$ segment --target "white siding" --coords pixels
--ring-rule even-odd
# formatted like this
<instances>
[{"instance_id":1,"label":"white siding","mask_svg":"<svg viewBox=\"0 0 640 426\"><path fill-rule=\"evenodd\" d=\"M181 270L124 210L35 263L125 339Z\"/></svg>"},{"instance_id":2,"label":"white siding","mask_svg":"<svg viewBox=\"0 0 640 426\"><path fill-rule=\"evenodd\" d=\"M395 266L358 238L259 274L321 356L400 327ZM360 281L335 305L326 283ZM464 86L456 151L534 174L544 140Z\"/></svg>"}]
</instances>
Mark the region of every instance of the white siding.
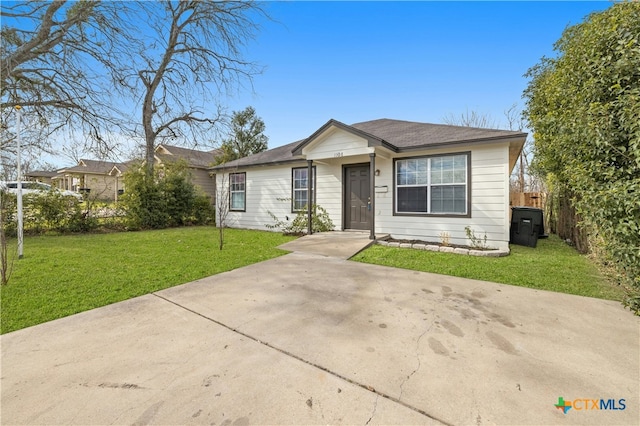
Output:
<instances>
[{"instance_id":1,"label":"white siding","mask_svg":"<svg viewBox=\"0 0 640 426\"><path fill-rule=\"evenodd\" d=\"M351 133L341 130L331 130L326 135L319 138L310 145L303 149L303 153L307 159L315 160L320 159L328 159L353 156L356 155L366 154L373 152L373 148L369 148L366 140Z\"/></svg>"},{"instance_id":2,"label":"white siding","mask_svg":"<svg viewBox=\"0 0 640 426\"><path fill-rule=\"evenodd\" d=\"M266 224L272 225L275 221L268 212L273 213L279 220L291 222L297 213L292 212L291 197L291 191L292 167L307 167L306 161L283 166L263 167L257 167L233 171L246 173L246 212L229 212L227 219L227 225L232 227L267 230ZM341 206L340 175L333 175L337 167L316 164L317 203L327 210L337 229L340 229ZM219 173L217 180L219 195L222 191L221 185L228 185L228 175L223 179ZM335 193L337 188L337 197L326 195Z\"/></svg>"},{"instance_id":3,"label":"white siding","mask_svg":"<svg viewBox=\"0 0 640 426\"><path fill-rule=\"evenodd\" d=\"M509 236L507 208L508 204L508 146L504 144L478 146L471 150L471 218L461 217L393 216L393 160L376 159L376 168L381 169L381 175L376 178L376 186L388 186L388 193L376 193L376 234L390 233L393 238L410 239L417 239L437 242L441 241L440 233L447 232L451 237L450 243L469 245L464 228L469 225L477 237L483 237L486 232L488 245L497 248L507 249ZM462 148L458 151L445 149L415 152L409 156L446 154L470 150Z\"/></svg>"},{"instance_id":4,"label":"white siding","mask_svg":"<svg viewBox=\"0 0 640 426\"><path fill-rule=\"evenodd\" d=\"M376 178L375 213L376 235L389 234L395 238L416 239L439 242L441 233L446 232L450 235L450 243L469 245L464 228L469 225L476 236L482 238L486 232L488 246L504 249L508 248L509 233L508 182L508 144L478 145L472 149L466 147L419 151L396 155L397 158L471 151L471 217L393 216L393 158L376 157L376 168L382 172ZM275 223L268 211L276 215L280 220L292 219L296 216L291 210L291 168L296 167L306 167L306 161L282 166L258 167L237 170L246 173L246 212L229 212L227 226L266 230L266 225ZM343 187L342 182L343 165L369 162L369 155L348 156L313 162L316 168L316 203L327 210L337 230L342 230ZM217 182L219 186L223 181L219 175ZM327 142L335 139L328 137ZM342 132L335 132L336 137ZM380 192L386 187L387 192ZM224 182L228 185L228 178Z\"/></svg>"},{"instance_id":5,"label":"white siding","mask_svg":"<svg viewBox=\"0 0 640 426\"><path fill-rule=\"evenodd\" d=\"M327 210L336 230L342 230L342 201L343 197L342 188L342 167L340 163L336 161L332 161L325 164L316 164L316 204Z\"/></svg>"}]
</instances>

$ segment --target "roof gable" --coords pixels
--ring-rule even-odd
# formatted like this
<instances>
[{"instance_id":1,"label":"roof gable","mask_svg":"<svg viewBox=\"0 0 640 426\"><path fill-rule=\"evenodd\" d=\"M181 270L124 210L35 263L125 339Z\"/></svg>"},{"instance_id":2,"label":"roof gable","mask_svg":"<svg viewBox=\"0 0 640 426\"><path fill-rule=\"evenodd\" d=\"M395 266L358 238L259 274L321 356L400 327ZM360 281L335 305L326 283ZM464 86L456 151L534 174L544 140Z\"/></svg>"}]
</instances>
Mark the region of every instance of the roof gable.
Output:
<instances>
[{"instance_id":1,"label":"roof gable","mask_svg":"<svg viewBox=\"0 0 640 426\"><path fill-rule=\"evenodd\" d=\"M119 164L114 162L95 160L81 159L76 166L66 168L59 170L59 172L74 173L74 172L92 174L109 174L113 167Z\"/></svg>"},{"instance_id":2,"label":"roof gable","mask_svg":"<svg viewBox=\"0 0 640 426\"><path fill-rule=\"evenodd\" d=\"M339 130L349 133L366 141L368 147L380 146L384 146L392 150L395 150L381 138L368 132L362 130L345 124L334 119L331 119L310 136L299 144L293 151L293 155L301 155L305 149L314 145L315 143L320 142L327 136L330 131Z\"/></svg>"}]
</instances>

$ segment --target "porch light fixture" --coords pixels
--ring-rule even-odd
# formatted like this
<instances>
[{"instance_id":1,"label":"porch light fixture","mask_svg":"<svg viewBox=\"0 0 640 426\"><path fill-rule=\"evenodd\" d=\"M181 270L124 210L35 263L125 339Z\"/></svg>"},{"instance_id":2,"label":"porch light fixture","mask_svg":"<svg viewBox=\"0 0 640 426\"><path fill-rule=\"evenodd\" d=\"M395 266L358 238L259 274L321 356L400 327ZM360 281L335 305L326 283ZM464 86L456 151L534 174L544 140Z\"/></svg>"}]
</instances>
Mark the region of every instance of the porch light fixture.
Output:
<instances>
[{"instance_id":1,"label":"porch light fixture","mask_svg":"<svg viewBox=\"0 0 640 426\"><path fill-rule=\"evenodd\" d=\"M380 169L376 169L374 173L376 177L377 176L380 176Z\"/></svg>"}]
</instances>

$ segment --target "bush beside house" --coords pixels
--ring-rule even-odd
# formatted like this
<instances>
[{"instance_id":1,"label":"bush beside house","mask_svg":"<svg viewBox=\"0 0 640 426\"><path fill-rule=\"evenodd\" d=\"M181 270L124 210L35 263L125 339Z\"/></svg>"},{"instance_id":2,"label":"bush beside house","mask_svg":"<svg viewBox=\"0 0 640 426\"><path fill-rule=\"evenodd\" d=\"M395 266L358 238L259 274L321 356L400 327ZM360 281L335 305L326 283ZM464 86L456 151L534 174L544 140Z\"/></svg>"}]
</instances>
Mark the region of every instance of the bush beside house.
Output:
<instances>
[{"instance_id":1,"label":"bush beside house","mask_svg":"<svg viewBox=\"0 0 640 426\"><path fill-rule=\"evenodd\" d=\"M616 280L630 291L626 304L640 316L640 77L640 2L619 2L602 12L590 14L584 22L567 28L555 45L556 57L544 59L527 73L531 80L525 94L527 105L525 114L534 133L535 169L546 181L552 192L551 200L556 208L558 219L570 225L565 228L558 225L560 237L573 239L583 251L591 250L602 264L616 271Z\"/></svg>"},{"instance_id":2,"label":"bush beside house","mask_svg":"<svg viewBox=\"0 0 640 426\"><path fill-rule=\"evenodd\" d=\"M125 183L127 190L121 199L126 213L126 220L127 228L132 230L147 229L155 229L188 225L202 225L214 222L215 212L209 197L203 193L198 191L192 182L187 163L183 160L169 163L155 169L153 179L147 177L143 168L139 167L132 167L125 174Z\"/></svg>"}]
</instances>

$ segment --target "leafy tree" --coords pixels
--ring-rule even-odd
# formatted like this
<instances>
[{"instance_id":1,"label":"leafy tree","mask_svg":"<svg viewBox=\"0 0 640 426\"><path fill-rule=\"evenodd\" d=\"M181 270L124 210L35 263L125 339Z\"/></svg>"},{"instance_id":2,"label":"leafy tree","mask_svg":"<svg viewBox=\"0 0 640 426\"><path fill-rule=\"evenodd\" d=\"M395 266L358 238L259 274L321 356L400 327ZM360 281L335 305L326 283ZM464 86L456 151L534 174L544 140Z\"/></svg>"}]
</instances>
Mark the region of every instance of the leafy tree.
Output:
<instances>
[{"instance_id":1,"label":"leafy tree","mask_svg":"<svg viewBox=\"0 0 640 426\"><path fill-rule=\"evenodd\" d=\"M558 57L544 58L527 73L531 80L525 92L527 104L525 114L534 132L535 168L562 197L570 199L581 219L580 226L588 231L591 245L596 249L603 251L603 258L617 267L619 281L635 289L635 296L631 295L627 302L636 313L640 313L640 167L640 2L623 2L614 4L607 10L589 15L584 22L566 29L554 47Z\"/></svg>"},{"instance_id":2,"label":"leafy tree","mask_svg":"<svg viewBox=\"0 0 640 426\"><path fill-rule=\"evenodd\" d=\"M122 200L126 212L127 224L130 229L157 229L194 224L207 224L213 221L214 214L210 199L202 193L198 192L192 181L188 166L184 160L164 164L161 169L154 169L153 179L149 179L144 168L139 164L131 166L125 174L125 184L126 190Z\"/></svg>"},{"instance_id":3,"label":"leafy tree","mask_svg":"<svg viewBox=\"0 0 640 426\"><path fill-rule=\"evenodd\" d=\"M250 106L241 111L234 111L231 123L231 136L223 142L221 146L222 153L216 159L217 164L223 163L265 151L268 147L268 137L264 135L265 125L262 119L256 115L256 110Z\"/></svg>"}]
</instances>

